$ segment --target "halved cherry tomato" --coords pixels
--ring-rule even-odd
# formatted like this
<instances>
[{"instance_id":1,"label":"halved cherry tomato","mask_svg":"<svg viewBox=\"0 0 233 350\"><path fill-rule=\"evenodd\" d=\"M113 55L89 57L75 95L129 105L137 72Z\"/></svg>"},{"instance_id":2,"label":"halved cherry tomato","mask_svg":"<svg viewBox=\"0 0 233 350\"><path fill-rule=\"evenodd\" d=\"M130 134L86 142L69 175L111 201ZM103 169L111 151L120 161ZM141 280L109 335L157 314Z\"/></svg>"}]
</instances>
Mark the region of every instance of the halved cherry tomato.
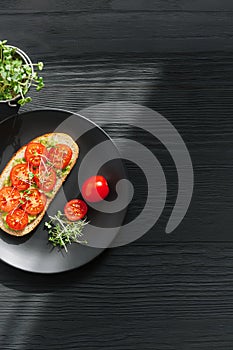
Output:
<instances>
[{"instance_id":1,"label":"halved cherry tomato","mask_svg":"<svg viewBox=\"0 0 233 350\"><path fill-rule=\"evenodd\" d=\"M46 147L40 143L32 142L28 144L26 149L25 152L25 158L27 162L31 165L35 167L38 167L40 164L42 159L46 162L48 154Z\"/></svg>"},{"instance_id":2,"label":"halved cherry tomato","mask_svg":"<svg viewBox=\"0 0 233 350\"><path fill-rule=\"evenodd\" d=\"M42 190L46 192L50 192L54 187L56 183L56 173L51 166L44 166L46 167L41 166L35 170L34 171L34 179L37 186Z\"/></svg>"},{"instance_id":3,"label":"halved cherry tomato","mask_svg":"<svg viewBox=\"0 0 233 350\"><path fill-rule=\"evenodd\" d=\"M19 190L26 190L29 186L30 184L28 171L29 169L29 167L27 163L21 163L23 164L18 164L14 166L11 170L10 174L10 178L13 186L17 188Z\"/></svg>"},{"instance_id":4,"label":"halved cherry tomato","mask_svg":"<svg viewBox=\"0 0 233 350\"><path fill-rule=\"evenodd\" d=\"M20 205L20 198L21 198L20 194L18 190L12 187L3 187L0 191L0 209L5 212L8 212L14 209Z\"/></svg>"},{"instance_id":5,"label":"halved cherry tomato","mask_svg":"<svg viewBox=\"0 0 233 350\"><path fill-rule=\"evenodd\" d=\"M81 219L86 215L88 208L85 202L79 199L74 199L65 204L64 211L66 216L68 220L72 221L76 221Z\"/></svg>"},{"instance_id":6,"label":"halved cherry tomato","mask_svg":"<svg viewBox=\"0 0 233 350\"><path fill-rule=\"evenodd\" d=\"M28 215L24 210L20 209L15 209L8 213L6 217L6 222L9 227L13 230L17 231L22 230L27 226L28 222Z\"/></svg>"},{"instance_id":7,"label":"halved cherry tomato","mask_svg":"<svg viewBox=\"0 0 233 350\"><path fill-rule=\"evenodd\" d=\"M49 150L49 154L48 156L53 166L58 169L64 169L69 163L71 159L72 155L72 151L70 147L64 144L58 144L54 147L53 147Z\"/></svg>"},{"instance_id":8,"label":"halved cherry tomato","mask_svg":"<svg viewBox=\"0 0 233 350\"><path fill-rule=\"evenodd\" d=\"M109 193L109 189L107 181L103 176L97 175L98 176L93 176L87 179L82 186L82 188L81 192L84 199L89 202L98 202L106 198Z\"/></svg>"},{"instance_id":9,"label":"halved cherry tomato","mask_svg":"<svg viewBox=\"0 0 233 350\"><path fill-rule=\"evenodd\" d=\"M42 193L41 193L36 189L30 189L26 191L24 195L24 199L26 200L25 204L22 205L22 207L28 214L32 215L36 215L43 211L44 208L47 200L45 195Z\"/></svg>"}]
</instances>

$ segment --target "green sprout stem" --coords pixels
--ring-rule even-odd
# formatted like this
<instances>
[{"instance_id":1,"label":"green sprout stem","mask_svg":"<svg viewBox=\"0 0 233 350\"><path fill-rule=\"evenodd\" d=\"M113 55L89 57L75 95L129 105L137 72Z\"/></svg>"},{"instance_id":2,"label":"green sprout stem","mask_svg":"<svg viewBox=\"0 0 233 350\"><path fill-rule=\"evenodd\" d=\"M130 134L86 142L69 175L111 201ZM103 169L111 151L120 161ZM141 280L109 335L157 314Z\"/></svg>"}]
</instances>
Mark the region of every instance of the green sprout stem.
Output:
<instances>
[{"instance_id":1,"label":"green sprout stem","mask_svg":"<svg viewBox=\"0 0 233 350\"><path fill-rule=\"evenodd\" d=\"M49 241L54 245L52 246L57 246L65 249L66 253L68 250L66 245L74 242L82 244L87 244L87 240L80 240L81 237L83 237L83 227L89 223L85 219L76 221L69 221L64 214L63 215L59 210L55 216L49 216L50 221L45 223L45 226L48 230L48 237Z\"/></svg>"}]
</instances>

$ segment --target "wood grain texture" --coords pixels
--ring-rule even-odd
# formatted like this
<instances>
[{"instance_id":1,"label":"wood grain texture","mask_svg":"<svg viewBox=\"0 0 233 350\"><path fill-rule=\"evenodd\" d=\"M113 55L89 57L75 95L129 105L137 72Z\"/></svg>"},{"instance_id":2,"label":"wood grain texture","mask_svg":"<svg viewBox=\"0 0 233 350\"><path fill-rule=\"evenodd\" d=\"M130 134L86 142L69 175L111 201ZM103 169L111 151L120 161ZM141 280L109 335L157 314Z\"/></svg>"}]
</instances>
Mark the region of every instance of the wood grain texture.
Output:
<instances>
[{"instance_id":1,"label":"wood grain texture","mask_svg":"<svg viewBox=\"0 0 233 350\"><path fill-rule=\"evenodd\" d=\"M58 343L62 348L71 349L138 349L212 349L231 350L233 339L231 330L233 286L232 282L233 246L209 244L146 244L141 241L130 246L113 250L105 254L90 265L65 275L45 277L25 274L6 266L1 268L1 291L0 295L1 311L1 344L4 349L57 349Z\"/></svg>"},{"instance_id":2,"label":"wood grain texture","mask_svg":"<svg viewBox=\"0 0 233 350\"><path fill-rule=\"evenodd\" d=\"M47 107L63 108L76 112L83 108L105 101L129 101L147 106L160 112L177 128L187 145L194 165L195 187L192 203L185 219L172 235L165 236L164 229L173 204L177 187L174 166L165 149L146 132L129 127L130 119L122 121L127 123L118 128L111 124L111 115L108 120L92 117L113 137L132 137L144 144L156 154L163 166L169 186L166 208L156 226L146 235L131 245L106 251L99 258L82 268L65 274L46 276L24 273L0 262L0 345L3 350L54 350L58 348L70 350L95 350L99 349L130 350L232 350L233 341L232 328L233 311L232 307L233 289L232 193L233 105L232 95L233 85L232 60L232 1L219 1L121 0L75 1L36 0L9 1L0 3L0 26L1 36L29 51L35 60L42 59L46 62L44 74L46 87L40 94L31 89L33 102L21 111ZM128 214L128 220L142 210L146 188L141 172L132 164L127 164L130 176L136 187L136 196Z\"/></svg>"},{"instance_id":3,"label":"wood grain texture","mask_svg":"<svg viewBox=\"0 0 233 350\"><path fill-rule=\"evenodd\" d=\"M199 11L197 12L204 11L212 12L215 11L233 11L233 5L231 1L225 0L221 1L215 0L204 0L206 1L198 0L194 1L180 0L166 0L168 1L160 0L130 0L126 1L122 0L111 0L112 9L128 11L136 10L139 11L165 11L169 12L176 11L192 11L190 12Z\"/></svg>"},{"instance_id":4,"label":"wood grain texture","mask_svg":"<svg viewBox=\"0 0 233 350\"><path fill-rule=\"evenodd\" d=\"M9 2L1 1L1 13L7 14L16 13L23 13L21 14L29 13L33 14L42 13L86 12L106 11L110 12L117 11L129 12L138 11L144 12L149 11L155 11L160 12L169 11L205 11L210 12L221 11L225 12L233 10L233 4L228 0L204 0L206 1L198 0L194 1L180 0L126 0L100 0L96 1L88 0L67 0L63 1L59 0L42 0L39 2L36 0L21 0L19 3L12 0L7 1Z\"/></svg>"},{"instance_id":5,"label":"wood grain texture","mask_svg":"<svg viewBox=\"0 0 233 350\"><path fill-rule=\"evenodd\" d=\"M38 3L34 1L21 3L15 6L13 2L4 7L0 13L0 22L1 38L7 38L13 44L17 46L18 44L32 55L61 56L76 56L84 53L101 52L134 52L138 53L153 52L183 52L225 50L232 50L232 38L233 26L231 5L224 11L218 11L222 8L213 5L214 11L206 11L207 7L199 5L193 6L189 9L185 2L174 2L175 6L171 6L171 1L165 1L168 11L164 10L164 6L160 7L162 1L158 2L158 9L155 2L151 9L151 0L142 8L142 2L138 1L134 4L130 2L112 1L98 1L92 6L90 1L69 2L42 1Z\"/></svg>"}]
</instances>

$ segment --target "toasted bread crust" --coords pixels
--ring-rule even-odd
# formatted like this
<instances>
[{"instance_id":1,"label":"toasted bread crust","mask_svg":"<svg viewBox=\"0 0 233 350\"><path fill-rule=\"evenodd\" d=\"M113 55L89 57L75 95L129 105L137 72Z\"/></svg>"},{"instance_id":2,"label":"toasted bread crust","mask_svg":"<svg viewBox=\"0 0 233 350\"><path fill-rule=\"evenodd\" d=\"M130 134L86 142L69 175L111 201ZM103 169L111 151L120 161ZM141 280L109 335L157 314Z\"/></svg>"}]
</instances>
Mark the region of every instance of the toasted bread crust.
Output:
<instances>
[{"instance_id":1,"label":"toasted bread crust","mask_svg":"<svg viewBox=\"0 0 233 350\"><path fill-rule=\"evenodd\" d=\"M61 178L57 178L56 184L53 190L54 194L53 198L47 198L47 202L45 207L43 211L38 215L36 219L29 224L24 229L20 231L16 231L8 229L5 227L1 214L0 217L0 228L4 231L11 235L16 236L23 236L32 232L35 227L40 223L44 215L50 204L53 200L56 194L59 190L77 161L79 153L79 148L75 141L68 135L63 133L48 133L40 136L30 141L31 142L39 142L40 139L49 138L55 139L59 143L67 144L72 150L72 157L70 163L70 171ZM0 176L0 189L4 186L4 182L8 177L13 166L13 164L16 159L23 158L27 145L25 145L18 150L11 159L6 166L2 172Z\"/></svg>"}]
</instances>

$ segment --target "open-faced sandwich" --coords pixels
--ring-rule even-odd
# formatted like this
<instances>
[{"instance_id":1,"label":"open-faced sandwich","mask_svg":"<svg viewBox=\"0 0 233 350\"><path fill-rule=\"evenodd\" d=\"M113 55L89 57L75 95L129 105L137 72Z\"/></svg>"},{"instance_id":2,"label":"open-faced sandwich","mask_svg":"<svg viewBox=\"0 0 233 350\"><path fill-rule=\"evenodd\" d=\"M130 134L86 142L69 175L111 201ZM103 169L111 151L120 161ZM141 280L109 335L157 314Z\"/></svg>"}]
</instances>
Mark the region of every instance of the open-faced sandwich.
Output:
<instances>
[{"instance_id":1,"label":"open-faced sandwich","mask_svg":"<svg viewBox=\"0 0 233 350\"><path fill-rule=\"evenodd\" d=\"M5 167L0 176L0 228L11 235L18 236L23 236L31 232L41 221L47 209L64 181L77 161L79 152L79 148L75 141L68 135L63 133L49 133L36 138L31 141L26 145L20 148Z\"/></svg>"}]
</instances>

